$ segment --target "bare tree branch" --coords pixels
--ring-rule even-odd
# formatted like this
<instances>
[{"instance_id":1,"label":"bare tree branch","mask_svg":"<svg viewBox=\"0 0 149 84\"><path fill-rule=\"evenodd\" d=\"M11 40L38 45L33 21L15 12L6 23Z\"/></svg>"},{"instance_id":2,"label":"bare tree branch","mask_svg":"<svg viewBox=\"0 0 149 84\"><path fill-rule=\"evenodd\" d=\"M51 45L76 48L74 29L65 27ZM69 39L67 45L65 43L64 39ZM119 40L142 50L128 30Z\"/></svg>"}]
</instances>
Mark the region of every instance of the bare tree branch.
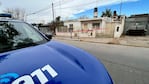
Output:
<instances>
[{"instance_id":1,"label":"bare tree branch","mask_svg":"<svg viewBox=\"0 0 149 84\"><path fill-rule=\"evenodd\" d=\"M9 13L13 15L11 16L15 19L23 20L24 22L25 16L25 10L24 9L16 8L12 9L14 8L8 8L4 10L5 13Z\"/></svg>"}]
</instances>

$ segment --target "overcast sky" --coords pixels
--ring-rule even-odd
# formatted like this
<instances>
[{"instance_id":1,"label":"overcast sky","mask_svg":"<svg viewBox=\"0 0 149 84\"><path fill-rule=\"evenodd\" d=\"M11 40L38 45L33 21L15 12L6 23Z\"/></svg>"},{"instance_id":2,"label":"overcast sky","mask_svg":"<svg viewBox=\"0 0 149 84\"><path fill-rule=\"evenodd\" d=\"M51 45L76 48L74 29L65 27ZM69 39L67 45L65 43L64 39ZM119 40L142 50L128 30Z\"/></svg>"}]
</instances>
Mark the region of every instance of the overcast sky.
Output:
<instances>
[{"instance_id":1,"label":"overcast sky","mask_svg":"<svg viewBox=\"0 0 149 84\"><path fill-rule=\"evenodd\" d=\"M25 9L27 16L28 14L27 19L27 21L30 22L48 22L52 20L52 8L51 3L53 2L54 4L55 16L62 16L63 19L73 18L77 18L79 16L76 14L81 14L81 13L86 11L92 9L97 6L97 7L101 7L113 5L120 4L121 0L0 0L1 3L0 8L0 12L1 12L7 8L18 8ZM141 1L139 0L122 0L124 4L125 3L133 3ZM44 9L44 11L41 10ZM30 14L33 13L35 14ZM86 12L85 14L87 14ZM39 11L40 10L42 11Z\"/></svg>"}]
</instances>

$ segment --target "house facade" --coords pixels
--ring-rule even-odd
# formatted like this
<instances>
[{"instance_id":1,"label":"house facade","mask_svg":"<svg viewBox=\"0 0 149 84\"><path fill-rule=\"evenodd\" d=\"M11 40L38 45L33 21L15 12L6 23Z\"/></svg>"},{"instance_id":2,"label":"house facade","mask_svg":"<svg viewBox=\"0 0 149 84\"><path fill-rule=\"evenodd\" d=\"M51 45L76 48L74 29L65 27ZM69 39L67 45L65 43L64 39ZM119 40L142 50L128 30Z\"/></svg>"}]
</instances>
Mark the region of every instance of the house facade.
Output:
<instances>
[{"instance_id":1,"label":"house facade","mask_svg":"<svg viewBox=\"0 0 149 84\"><path fill-rule=\"evenodd\" d=\"M119 18L117 17L113 18L113 17L111 18L105 17L90 19L85 20L81 20L81 26L82 30L85 30L85 34L87 32L91 33L89 34L93 36L91 37L100 37L98 38L103 37L111 37L118 38L122 35L124 28L125 20L125 16L120 16Z\"/></svg>"},{"instance_id":2,"label":"house facade","mask_svg":"<svg viewBox=\"0 0 149 84\"><path fill-rule=\"evenodd\" d=\"M64 25L66 26L68 30L72 29L72 31L79 31L81 28L81 22L78 20L67 20L69 21L64 21Z\"/></svg>"},{"instance_id":3,"label":"house facade","mask_svg":"<svg viewBox=\"0 0 149 84\"><path fill-rule=\"evenodd\" d=\"M105 29L106 24L106 20L103 18L94 18L92 19L84 19L80 20L81 24L81 31L80 32L85 35L86 33L86 36L95 37L96 37L98 33L103 33Z\"/></svg>"},{"instance_id":4,"label":"house facade","mask_svg":"<svg viewBox=\"0 0 149 84\"><path fill-rule=\"evenodd\" d=\"M112 18L105 17L102 17L98 18L88 19L84 19L74 20L64 21L64 26L67 31L65 32L57 32L57 35L64 36L82 37L116 37L116 38L121 36L122 32L123 34L124 19L126 18L121 17L120 20L119 20Z\"/></svg>"},{"instance_id":5,"label":"house facade","mask_svg":"<svg viewBox=\"0 0 149 84\"><path fill-rule=\"evenodd\" d=\"M61 30L57 30L57 32L56 32L58 36L74 36L72 37L76 36L76 31L77 33L80 29L81 31L81 22L78 20L66 20L68 21L64 21L64 25L65 26L61 27Z\"/></svg>"},{"instance_id":6,"label":"house facade","mask_svg":"<svg viewBox=\"0 0 149 84\"><path fill-rule=\"evenodd\" d=\"M125 25L125 29L124 27L125 31L124 29L124 34L131 35L149 35L149 14L139 14L137 15L131 15L130 17L126 18Z\"/></svg>"}]
</instances>

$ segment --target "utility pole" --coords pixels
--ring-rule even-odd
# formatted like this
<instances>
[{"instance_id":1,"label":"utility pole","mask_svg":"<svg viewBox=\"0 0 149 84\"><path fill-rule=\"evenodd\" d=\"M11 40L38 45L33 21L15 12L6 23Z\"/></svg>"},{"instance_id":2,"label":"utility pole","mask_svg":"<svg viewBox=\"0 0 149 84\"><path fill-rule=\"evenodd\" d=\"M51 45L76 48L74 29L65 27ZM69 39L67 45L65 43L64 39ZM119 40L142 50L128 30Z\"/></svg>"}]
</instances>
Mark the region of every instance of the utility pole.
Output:
<instances>
[{"instance_id":1,"label":"utility pole","mask_svg":"<svg viewBox=\"0 0 149 84\"><path fill-rule=\"evenodd\" d=\"M54 5L52 1L52 8L53 20L54 22Z\"/></svg>"},{"instance_id":2,"label":"utility pole","mask_svg":"<svg viewBox=\"0 0 149 84\"><path fill-rule=\"evenodd\" d=\"M54 21L55 21L55 20L54 16L55 18L54 13L54 5L52 1L52 8L53 20L53 24L52 22L53 26L53 34L56 35L56 25Z\"/></svg>"}]
</instances>

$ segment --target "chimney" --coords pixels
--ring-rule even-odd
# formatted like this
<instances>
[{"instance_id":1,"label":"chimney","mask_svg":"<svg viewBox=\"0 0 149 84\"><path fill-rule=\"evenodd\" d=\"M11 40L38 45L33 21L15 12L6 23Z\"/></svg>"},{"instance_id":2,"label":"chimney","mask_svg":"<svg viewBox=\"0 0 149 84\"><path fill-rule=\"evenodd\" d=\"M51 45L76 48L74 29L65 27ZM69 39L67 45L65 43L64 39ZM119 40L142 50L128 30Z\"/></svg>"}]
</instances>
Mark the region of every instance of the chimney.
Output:
<instances>
[{"instance_id":1,"label":"chimney","mask_svg":"<svg viewBox=\"0 0 149 84\"><path fill-rule=\"evenodd\" d=\"M118 20L118 18L117 11L114 11L113 13L113 17L114 21Z\"/></svg>"},{"instance_id":2,"label":"chimney","mask_svg":"<svg viewBox=\"0 0 149 84\"><path fill-rule=\"evenodd\" d=\"M98 7L94 8L94 18L98 18L98 8L96 8Z\"/></svg>"},{"instance_id":3,"label":"chimney","mask_svg":"<svg viewBox=\"0 0 149 84\"><path fill-rule=\"evenodd\" d=\"M113 14L113 16L117 16L117 11L114 11Z\"/></svg>"}]
</instances>

